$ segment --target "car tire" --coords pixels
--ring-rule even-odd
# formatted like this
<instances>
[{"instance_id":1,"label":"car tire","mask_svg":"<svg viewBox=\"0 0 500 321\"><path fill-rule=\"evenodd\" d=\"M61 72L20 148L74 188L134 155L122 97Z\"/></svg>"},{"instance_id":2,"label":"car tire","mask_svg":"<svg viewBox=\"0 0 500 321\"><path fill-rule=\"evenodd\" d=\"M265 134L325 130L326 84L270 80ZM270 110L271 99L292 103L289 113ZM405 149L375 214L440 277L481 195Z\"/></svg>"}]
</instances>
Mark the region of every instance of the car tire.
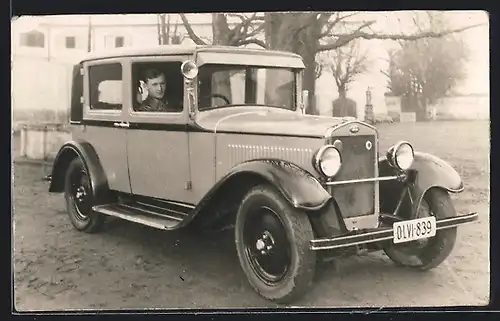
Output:
<instances>
[{"instance_id":1,"label":"car tire","mask_svg":"<svg viewBox=\"0 0 500 321\"><path fill-rule=\"evenodd\" d=\"M316 260L316 253L310 249L309 242L314 236L311 224L306 214L290 205L275 189L267 185L260 185L250 190L244 198L238 210L235 225L235 240L238 257L243 270L255 291L268 300L279 303L285 304L296 300L306 293L314 279Z\"/></svg>"},{"instance_id":2,"label":"car tire","mask_svg":"<svg viewBox=\"0 0 500 321\"><path fill-rule=\"evenodd\" d=\"M99 231L104 223L105 217L101 214L97 213L92 210L93 193L87 168L81 160L77 157L71 161L67 169L65 177L65 189L64 191L68 215L72 224L77 230L89 233L94 233Z\"/></svg>"},{"instance_id":3,"label":"car tire","mask_svg":"<svg viewBox=\"0 0 500 321\"><path fill-rule=\"evenodd\" d=\"M457 234L457 226L453 228L438 230L435 236L425 240L427 244L421 245L416 241L398 244L390 243L384 248L384 252L392 261L398 265L424 271L432 269L440 265L450 254L454 247ZM421 208L427 206L430 211L429 215L434 215L437 220L454 217L456 213L450 197L445 190L438 188L432 188L426 192L422 201Z\"/></svg>"}]
</instances>

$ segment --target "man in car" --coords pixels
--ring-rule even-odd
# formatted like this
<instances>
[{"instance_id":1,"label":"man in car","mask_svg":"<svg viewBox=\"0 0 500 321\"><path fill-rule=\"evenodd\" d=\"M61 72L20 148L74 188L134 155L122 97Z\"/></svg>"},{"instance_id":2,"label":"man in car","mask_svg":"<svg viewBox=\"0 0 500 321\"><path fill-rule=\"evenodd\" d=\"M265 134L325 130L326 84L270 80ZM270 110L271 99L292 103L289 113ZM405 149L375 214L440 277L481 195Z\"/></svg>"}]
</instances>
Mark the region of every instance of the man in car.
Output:
<instances>
[{"instance_id":1,"label":"man in car","mask_svg":"<svg viewBox=\"0 0 500 321\"><path fill-rule=\"evenodd\" d=\"M166 88L166 81L164 73L163 73L156 69L147 69L144 75L144 79L146 87L148 92L148 96L142 103L138 109L138 111L151 112L172 112L177 110L170 107L167 101L163 99L165 94Z\"/></svg>"}]
</instances>

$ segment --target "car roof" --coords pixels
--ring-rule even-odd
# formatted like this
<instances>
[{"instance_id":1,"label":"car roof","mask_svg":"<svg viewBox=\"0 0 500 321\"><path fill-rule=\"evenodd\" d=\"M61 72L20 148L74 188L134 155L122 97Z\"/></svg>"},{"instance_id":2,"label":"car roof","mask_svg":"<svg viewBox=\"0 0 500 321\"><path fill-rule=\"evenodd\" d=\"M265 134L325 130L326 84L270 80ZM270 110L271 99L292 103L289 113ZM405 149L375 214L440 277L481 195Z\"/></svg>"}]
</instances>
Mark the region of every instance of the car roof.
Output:
<instances>
[{"instance_id":1,"label":"car roof","mask_svg":"<svg viewBox=\"0 0 500 321\"><path fill-rule=\"evenodd\" d=\"M206 52L229 53L241 53L267 55L300 58L301 60L301 56L290 52L262 49L255 49L230 46L196 45L189 45L184 44L180 45L159 45L152 47L130 48L121 48L103 51L104 52L94 52L86 55L81 61L82 62L86 61L120 57L149 56L172 55L193 54L196 52Z\"/></svg>"}]
</instances>

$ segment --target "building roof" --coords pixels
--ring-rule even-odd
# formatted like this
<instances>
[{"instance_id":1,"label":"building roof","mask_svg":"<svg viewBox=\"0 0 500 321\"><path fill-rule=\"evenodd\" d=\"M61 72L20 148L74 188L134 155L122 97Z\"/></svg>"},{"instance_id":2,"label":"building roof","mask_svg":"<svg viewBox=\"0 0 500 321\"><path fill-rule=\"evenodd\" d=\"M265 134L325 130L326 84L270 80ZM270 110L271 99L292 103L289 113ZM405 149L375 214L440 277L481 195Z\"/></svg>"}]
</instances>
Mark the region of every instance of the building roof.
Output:
<instances>
[{"instance_id":1,"label":"building roof","mask_svg":"<svg viewBox=\"0 0 500 321\"><path fill-rule=\"evenodd\" d=\"M250 54L254 53L264 55L279 56L293 58L301 58L301 56L290 52L259 49L254 49L230 46L195 45L187 44L183 44L179 45L159 45L151 47L132 48L128 47L103 51L104 52L93 52L86 55L81 61L87 61L101 59L129 56L148 56L173 55L192 54L196 52L206 52L229 53L245 53Z\"/></svg>"}]
</instances>

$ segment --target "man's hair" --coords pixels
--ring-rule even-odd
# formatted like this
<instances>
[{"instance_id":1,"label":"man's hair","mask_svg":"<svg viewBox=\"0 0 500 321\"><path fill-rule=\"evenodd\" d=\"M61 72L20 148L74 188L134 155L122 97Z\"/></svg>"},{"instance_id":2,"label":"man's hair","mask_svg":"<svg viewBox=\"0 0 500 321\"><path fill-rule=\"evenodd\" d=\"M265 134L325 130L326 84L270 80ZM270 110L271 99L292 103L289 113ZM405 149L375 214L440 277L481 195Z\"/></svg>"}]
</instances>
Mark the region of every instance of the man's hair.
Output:
<instances>
[{"instance_id":1,"label":"man's hair","mask_svg":"<svg viewBox=\"0 0 500 321\"><path fill-rule=\"evenodd\" d=\"M144 73L144 77L143 79L146 83L148 79L152 79L157 78L163 75L164 77L164 73L156 69L147 69Z\"/></svg>"}]
</instances>

